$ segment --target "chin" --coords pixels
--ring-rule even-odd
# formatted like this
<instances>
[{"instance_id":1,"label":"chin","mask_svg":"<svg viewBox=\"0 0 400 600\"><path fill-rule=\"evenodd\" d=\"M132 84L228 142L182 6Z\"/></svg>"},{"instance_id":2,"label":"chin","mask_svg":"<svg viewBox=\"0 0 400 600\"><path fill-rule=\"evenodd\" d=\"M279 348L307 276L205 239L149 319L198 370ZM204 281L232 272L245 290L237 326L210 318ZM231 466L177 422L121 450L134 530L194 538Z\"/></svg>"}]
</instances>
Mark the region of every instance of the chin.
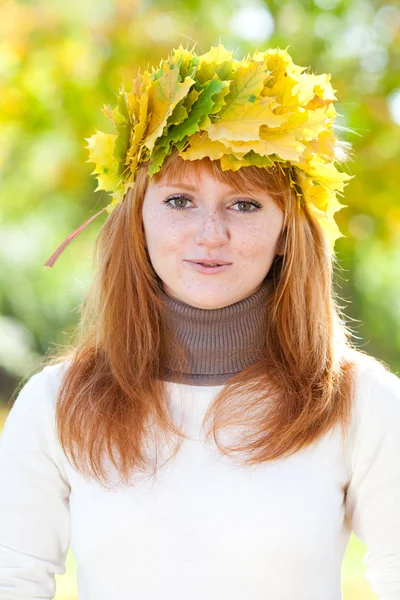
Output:
<instances>
[{"instance_id":1,"label":"chin","mask_svg":"<svg viewBox=\"0 0 400 600\"><path fill-rule=\"evenodd\" d=\"M222 298L219 294L215 294L211 296L208 293L203 300L200 294L196 294L196 297L190 298L189 297L184 301L188 304L197 308L206 309L210 310L223 308L235 302L235 299L233 302L231 297L229 297L225 294L222 295Z\"/></svg>"}]
</instances>

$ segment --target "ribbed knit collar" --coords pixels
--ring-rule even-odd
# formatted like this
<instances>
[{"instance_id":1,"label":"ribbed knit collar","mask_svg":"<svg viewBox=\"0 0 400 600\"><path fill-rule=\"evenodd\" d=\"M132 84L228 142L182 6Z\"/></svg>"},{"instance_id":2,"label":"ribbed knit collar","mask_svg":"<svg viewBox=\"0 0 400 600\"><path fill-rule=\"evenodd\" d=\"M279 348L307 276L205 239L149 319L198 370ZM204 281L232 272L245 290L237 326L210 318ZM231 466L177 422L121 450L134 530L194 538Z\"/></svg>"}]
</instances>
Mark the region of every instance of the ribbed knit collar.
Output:
<instances>
[{"instance_id":1,"label":"ribbed knit collar","mask_svg":"<svg viewBox=\"0 0 400 600\"><path fill-rule=\"evenodd\" d=\"M262 287L250 296L229 306L217 309L203 309L192 306L169 296L160 288L159 295L163 302L166 329L175 335L178 341L183 347L189 362L189 373L183 374L185 384L197 386L223 385L236 374L259 360L260 350L265 342L265 336L267 313L267 303L270 287L270 281L264 280ZM177 382L176 375L177 367L174 362L174 356L169 356L167 364L163 365L163 380Z\"/></svg>"}]
</instances>

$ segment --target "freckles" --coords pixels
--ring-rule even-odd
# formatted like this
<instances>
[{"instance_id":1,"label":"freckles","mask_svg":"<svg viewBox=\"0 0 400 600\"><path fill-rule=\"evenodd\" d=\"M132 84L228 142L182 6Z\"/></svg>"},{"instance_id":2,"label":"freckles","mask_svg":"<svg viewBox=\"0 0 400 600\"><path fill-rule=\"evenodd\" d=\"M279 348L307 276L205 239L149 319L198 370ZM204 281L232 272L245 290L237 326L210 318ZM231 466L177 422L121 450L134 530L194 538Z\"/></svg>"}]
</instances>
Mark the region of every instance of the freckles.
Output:
<instances>
[{"instance_id":1,"label":"freckles","mask_svg":"<svg viewBox=\"0 0 400 600\"><path fill-rule=\"evenodd\" d=\"M170 230L171 231L165 230L164 233L164 237L165 245L174 250L176 249L180 249L180 248L182 244L182 232L178 231Z\"/></svg>"},{"instance_id":2,"label":"freckles","mask_svg":"<svg viewBox=\"0 0 400 600\"><path fill-rule=\"evenodd\" d=\"M187 228L183 227L180 221L177 222L173 215L157 215L155 217L154 222L150 224L151 230L151 234L158 247L169 253L177 251L181 249L185 242L186 238L190 237L190 232L188 232Z\"/></svg>"},{"instance_id":3,"label":"freckles","mask_svg":"<svg viewBox=\"0 0 400 600\"><path fill-rule=\"evenodd\" d=\"M146 227L149 233L153 237L162 237L166 230L166 224L164 215L160 214L157 208L153 208L147 213L146 223Z\"/></svg>"},{"instance_id":4,"label":"freckles","mask_svg":"<svg viewBox=\"0 0 400 600\"><path fill-rule=\"evenodd\" d=\"M240 248L240 253L244 256L249 256L253 255L261 250L265 247L265 240L269 238L267 238L267 232L265 226L261 226L256 224L246 228L242 232Z\"/></svg>"},{"instance_id":5,"label":"freckles","mask_svg":"<svg viewBox=\"0 0 400 600\"><path fill-rule=\"evenodd\" d=\"M276 216L268 214L262 220L252 223L247 224L240 233L240 243L238 237L238 250L242 257L246 259L250 259L268 255L273 253L277 239L280 230L277 221Z\"/></svg>"}]
</instances>

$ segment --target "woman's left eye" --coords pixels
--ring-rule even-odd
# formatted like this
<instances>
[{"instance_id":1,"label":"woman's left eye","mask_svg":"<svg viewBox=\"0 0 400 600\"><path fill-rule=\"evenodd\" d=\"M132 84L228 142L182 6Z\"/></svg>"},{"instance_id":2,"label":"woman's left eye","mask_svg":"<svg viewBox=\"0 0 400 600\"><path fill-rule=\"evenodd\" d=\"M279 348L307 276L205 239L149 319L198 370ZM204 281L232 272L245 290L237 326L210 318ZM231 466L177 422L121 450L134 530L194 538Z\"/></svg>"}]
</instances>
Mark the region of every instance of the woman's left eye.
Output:
<instances>
[{"instance_id":1,"label":"woman's left eye","mask_svg":"<svg viewBox=\"0 0 400 600\"><path fill-rule=\"evenodd\" d=\"M237 210L236 212L248 213L252 213L262 208L261 204L254 200L238 200L231 206L241 205L239 204L248 205L252 205L254 208L254 210ZM184 210L187 206L182 207L178 207L171 204L174 200L182 200L191 202L190 199L183 195L177 195L168 198L162 202L170 208L174 210Z\"/></svg>"}]
</instances>

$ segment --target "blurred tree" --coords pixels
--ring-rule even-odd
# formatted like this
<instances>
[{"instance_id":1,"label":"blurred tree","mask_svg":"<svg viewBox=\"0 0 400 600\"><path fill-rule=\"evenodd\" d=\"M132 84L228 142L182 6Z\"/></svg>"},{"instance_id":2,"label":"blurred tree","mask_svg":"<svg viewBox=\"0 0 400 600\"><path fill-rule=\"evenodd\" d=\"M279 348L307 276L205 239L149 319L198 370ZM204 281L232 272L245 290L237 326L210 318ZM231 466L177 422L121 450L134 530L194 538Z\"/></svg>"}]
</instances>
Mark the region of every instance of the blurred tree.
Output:
<instances>
[{"instance_id":1,"label":"blurred tree","mask_svg":"<svg viewBox=\"0 0 400 600\"><path fill-rule=\"evenodd\" d=\"M104 104L114 105L115 96L122 80L127 88L139 65L155 64L174 47L198 41L197 50L204 52L219 39L240 58L245 53L272 47L288 48L296 64L311 67L312 72L330 72L337 92L340 136L353 143L355 159L345 169L355 177L346 188L343 202L348 205L335 216L344 235L337 243L339 266L335 283L359 346L385 361L397 372L400 368L400 220L398 161L400 154L400 9L397 4L378 0L250 1L228 0L98 0L51 0L3 0L0 26L0 398L5 404L21 378L34 369L39 359L54 344L64 344L75 329L80 304L93 274L90 262L94 240L106 217L102 214L69 247L51 270L42 265L66 236L109 202L104 192L92 194L97 184L89 165L85 139L97 129L106 131L110 124L99 109ZM366 600L374 597L362 579L364 568L359 566L366 549L352 542L344 566L346 599ZM75 564L69 552L70 567L57 598L75 598Z\"/></svg>"},{"instance_id":2,"label":"blurred tree","mask_svg":"<svg viewBox=\"0 0 400 600\"><path fill-rule=\"evenodd\" d=\"M51 270L42 264L69 233L109 202L104 192L92 194L97 184L86 161L88 157L84 139L97 129L106 130L110 125L99 109L104 103L112 106L121 81L128 87L139 65L155 64L175 46L198 41L198 51L205 51L219 39L239 57L245 53L272 47L288 48L295 62L318 72L330 72L338 100L340 136L354 144L355 160L345 167L355 177L347 187L343 202L348 206L335 216L344 235L336 244L341 269L337 276L338 290L360 347L386 361L395 371L400 369L400 293L400 214L397 165L400 147L399 125L400 121L400 9L395 4L363 0L336 0L253 2L197 0L100 0L96 2L27 0L23 2L4 1L0 26L0 168L1 177L0 254L0 368L17 383L52 345L65 343L77 324L79 305L92 275L90 262L94 239L106 217L102 215L75 240ZM0 391L3 401L8 399L9 386Z\"/></svg>"}]
</instances>

